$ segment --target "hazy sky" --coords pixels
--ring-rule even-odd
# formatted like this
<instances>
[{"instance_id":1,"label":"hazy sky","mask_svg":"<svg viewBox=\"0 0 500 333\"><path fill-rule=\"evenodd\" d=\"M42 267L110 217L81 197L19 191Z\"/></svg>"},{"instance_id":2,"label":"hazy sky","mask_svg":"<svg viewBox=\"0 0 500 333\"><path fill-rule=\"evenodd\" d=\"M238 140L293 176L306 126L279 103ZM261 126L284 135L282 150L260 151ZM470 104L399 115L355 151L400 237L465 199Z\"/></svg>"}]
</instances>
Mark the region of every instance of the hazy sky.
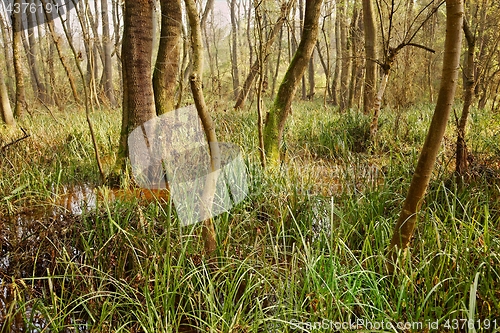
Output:
<instances>
[{"instance_id":1,"label":"hazy sky","mask_svg":"<svg viewBox=\"0 0 500 333\"><path fill-rule=\"evenodd\" d=\"M230 14L228 5L226 0L215 0L214 5L214 10L213 15L214 13L215 22L219 22L222 25L226 25L230 24Z\"/></svg>"}]
</instances>

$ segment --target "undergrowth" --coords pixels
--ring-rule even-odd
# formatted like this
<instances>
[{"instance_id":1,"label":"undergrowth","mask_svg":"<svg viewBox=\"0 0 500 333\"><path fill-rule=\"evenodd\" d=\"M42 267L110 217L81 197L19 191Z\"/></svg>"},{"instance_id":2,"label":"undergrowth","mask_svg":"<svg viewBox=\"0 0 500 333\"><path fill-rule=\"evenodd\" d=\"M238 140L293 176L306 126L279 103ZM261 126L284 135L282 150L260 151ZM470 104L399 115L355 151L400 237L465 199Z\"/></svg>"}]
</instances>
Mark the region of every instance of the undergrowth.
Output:
<instances>
[{"instance_id":1,"label":"undergrowth","mask_svg":"<svg viewBox=\"0 0 500 333\"><path fill-rule=\"evenodd\" d=\"M469 145L473 156L494 174L478 174L462 186L453 182L453 125L449 126L411 246L395 275L386 275L384 255L405 196L433 108L425 105L408 110L383 110L377 143L368 143L369 119L355 110L342 114L332 107L327 109L316 103L297 102L285 133L286 160L277 170L263 171L259 165L254 111L224 111L215 115L220 140L240 145L248 172L249 196L233 209L215 218L218 246L214 260L203 257L200 225L180 227L172 202L159 197L154 200L133 197L109 199L113 190L100 186L91 143L83 114L38 114L20 124L32 135L2 151L0 166L0 247L0 320L2 331L53 332L303 332L360 331L405 332L429 331L442 332L468 331L489 332L500 330L500 185L498 179L498 142L490 138L498 135L500 120L473 113ZM107 110L94 114L100 148L108 171L113 167L119 130L118 111ZM57 207L71 185L86 183L95 188L95 203L76 216ZM20 136L17 129L0 129L0 147Z\"/></svg>"}]
</instances>

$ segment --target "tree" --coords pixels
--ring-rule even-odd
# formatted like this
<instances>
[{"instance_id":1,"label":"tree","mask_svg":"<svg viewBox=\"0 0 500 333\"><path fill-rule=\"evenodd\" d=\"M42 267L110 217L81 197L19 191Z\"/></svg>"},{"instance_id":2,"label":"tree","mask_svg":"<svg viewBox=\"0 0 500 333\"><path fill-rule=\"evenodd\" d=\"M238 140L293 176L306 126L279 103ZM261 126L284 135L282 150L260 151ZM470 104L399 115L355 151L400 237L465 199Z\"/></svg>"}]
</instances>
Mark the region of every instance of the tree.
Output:
<instances>
[{"instance_id":1,"label":"tree","mask_svg":"<svg viewBox=\"0 0 500 333\"><path fill-rule=\"evenodd\" d=\"M35 35L33 27L36 25L35 19L35 15L33 13L27 12L26 15L28 27L27 31L28 35L27 41L23 37L23 43L24 43L31 75L31 81L35 97L43 103L49 103L49 97L45 86L42 81L39 73L36 59L38 54L38 43L35 39Z\"/></svg>"},{"instance_id":2,"label":"tree","mask_svg":"<svg viewBox=\"0 0 500 333\"><path fill-rule=\"evenodd\" d=\"M377 34L373 10L373 5L372 1L363 0L362 3L364 30L365 52L365 56L366 58L363 103L363 112L368 115L372 110L374 104L376 84L376 73L377 45Z\"/></svg>"},{"instance_id":3,"label":"tree","mask_svg":"<svg viewBox=\"0 0 500 333\"><path fill-rule=\"evenodd\" d=\"M15 104L14 115L18 118L22 117L27 107L26 103L25 90L22 62L21 58L22 38L22 15L20 11L13 11L12 16L12 29L13 37L12 41L13 45L13 55L14 67L16 86L16 100ZM22 1L16 0L15 5L21 6Z\"/></svg>"},{"instance_id":4,"label":"tree","mask_svg":"<svg viewBox=\"0 0 500 333\"><path fill-rule=\"evenodd\" d=\"M200 117L209 147L211 170L207 177L201 200L200 212L201 216L211 216L210 212L215 194L217 179L217 172L220 168L221 158L214 125L205 102L202 88L203 58L203 46L200 22L197 11L195 0L185 0L186 9L191 30L192 64L192 71L190 77L190 84L198 115ZM205 252L209 255L213 254L216 248L216 236L212 218L209 217L204 220L202 235L204 242Z\"/></svg>"},{"instance_id":5,"label":"tree","mask_svg":"<svg viewBox=\"0 0 500 333\"><path fill-rule=\"evenodd\" d=\"M156 110L158 115L167 113L175 108L175 90L177 85L179 74L180 45L182 32L182 13L180 0L160 0L162 17L161 20L161 38L153 76L153 86L155 98Z\"/></svg>"},{"instance_id":6,"label":"tree","mask_svg":"<svg viewBox=\"0 0 500 333\"><path fill-rule=\"evenodd\" d=\"M0 66L0 112L2 120L8 125L12 125L14 124L14 120L10 103L6 85L5 83L3 71L2 66Z\"/></svg>"},{"instance_id":7,"label":"tree","mask_svg":"<svg viewBox=\"0 0 500 333\"><path fill-rule=\"evenodd\" d=\"M322 0L311 0L306 2L306 8L304 18L304 25L302 33L301 41L289 66L286 72L273 104L267 115L264 130L264 137L265 155L268 162L276 163L281 159L279 154L285 123L290 112L291 104L301 79L309 63L309 60L316 44L319 28L319 19L322 2Z\"/></svg>"},{"instance_id":8,"label":"tree","mask_svg":"<svg viewBox=\"0 0 500 333\"><path fill-rule=\"evenodd\" d=\"M384 2L389 8L388 13L389 19L387 31L383 28L382 12L381 3L377 0L377 6L380 19L381 31L383 46L383 62L376 61L381 67L383 72L375 99L372 114L372 120L370 126L370 136L372 141L374 141L378 130L378 119L381 108L382 101L388 82L389 75L397 56L402 49L408 46L418 47L434 54L435 51L426 46L415 43L413 41L417 34L425 24L435 13L443 2L441 2L436 6L432 7L434 1L429 2L415 17L411 23L409 23L402 34L403 36L402 41L395 47L391 47L391 41L395 32L395 25L394 17L397 10L397 6L393 0L389 3ZM418 20L425 12L427 8L430 8L427 16L418 24ZM417 27L413 28L414 24Z\"/></svg>"},{"instance_id":9,"label":"tree","mask_svg":"<svg viewBox=\"0 0 500 333\"><path fill-rule=\"evenodd\" d=\"M112 43L110 33L110 25L108 13L108 0L101 0L101 6L102 28L103 26L102 34L103 54L104 58L103 73L103 86L105 95L111 105L114 106L116 103L113 85L113 77L112 52Z\"/></svg>"},{"instance_id":10,"label":"tree","mask_svg":"<svg viewBox=\"0 0 500 333\"><path fill-rule=\"evenodd\" d=\"M258 57L262 58L262 64L267 63L272 46L280 32L283 24L285 21L291 7L291 2L284 2L281 7L281 14L276 22L273 27L266 42L262 48L263 52L264 53L260 54L251 67L243 86L240 90L236 100L235 109L239 109L243 107L245 103L251 88L258 74L261 70L261 62ZM259 9L257 5L256 10Z\"/></svg>"},{"instance_id":11,"label":"tree","mask_svg":"<svg viewBox=\"0 0 500 333\"><path fill-rule=\"evenodd\" d=\"M238 42L236 8L237 0L230 0L229 5L230 9L231 25L231 55L233 87L234 95L237 99L239 90L239 85L238 56Z\"/></svg>"},{"instance_id":12,"label":"tree","mask_svg":"<svg viewBox=\"0 0 500 333\"><path fill-rule=\"evenodd\" d=\"M154 4L152 0L128 0L125 2L124 21L124 26L122 47L123 77L123 100L122 121L119 150L119 164L122 168L125 167L125 159L128 155L128 148L127 139L130 132L147 121L156 116L153 89L151 77L151 68L153 44L153 10Z\"/></svg>"},{"instance_id":13,"label":"tree","mask_svg":"<svg viewBox=\"0 0 500 333\"><path fill-rule=\"evenodd\" d=\"M417 166L413 175L409 190L401 212L395 227L388 251L389 258L388 265L389 272L393 272L397 261L399 252L406 249L411 239L416 225L417 215L422 203L442 141L452 106L457 84L462 36L462 27L464 11L463 0L446 0L446 35L443 60L442 79L434 114L424 144L420 154Z\"/></svg>"},{"instance_id":14,"label":"tree","mask_svg":"<svg viewBox=\"0 0 500 333\"><path fill-rule=\"evenodd\" d=\"M62 46L61 37L57 34L53 20L53 12L45 10L46 23L53 41L57 51L60 61L64 69L69 81L73 97L76 103L80 104L80 99L77 90L75 80L69 65L65 56L64 51ZM47 5L47 0L41 0L44 8L48 8Z\"/></svg>"},{"instance_id":15,"label":"tree","mask_svg":"<svg viewBox=\"0 0 500 333\"><path fill-rule=\"evenodd\" d=\"M463 102L462 113L457 125L456 159L456 165L455 172L458 177L463 176L467 170L467 161L468 153L465 139L467 119L474 94L475 81L475 68L474 59L476 40L475 33L472 32L466 19L464 18L463 29L467 44L467 52L465 53L465 57L463 69Z\"/></svg>"}]
</instances>

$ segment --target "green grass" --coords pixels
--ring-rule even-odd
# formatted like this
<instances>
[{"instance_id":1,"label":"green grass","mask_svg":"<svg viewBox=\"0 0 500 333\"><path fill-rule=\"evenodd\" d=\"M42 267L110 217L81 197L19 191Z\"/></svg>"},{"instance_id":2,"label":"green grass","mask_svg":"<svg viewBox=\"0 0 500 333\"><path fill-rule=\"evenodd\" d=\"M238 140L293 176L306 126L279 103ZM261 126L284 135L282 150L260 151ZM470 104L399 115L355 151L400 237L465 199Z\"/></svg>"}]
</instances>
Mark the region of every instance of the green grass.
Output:
<instances>
[{"instance_id":1,"label":"green grass","mask_svg":"<svg viewBox=\"0 0 500 333\"><path fill-rule=\"evenodd\" d=\"M8 292L0 295L0 318L4 332L18 324L28 331L58 332L68 330L100 332L330 332L335 330L374 331L373 325L385 324L379 332L416 331L454 332L469 319L483 324L476 332L492 332L493 322L486 328L486 320L496 320L496 332L500 327L500 184L479 176L460 189L450 180L452 169L454 128L451 124L419 218L417 230L406 257L394 276L385 275L384 255L405 196L432 111L430 105L397 111L383 110L378 143L371 146L365 138L369 119L353 111L343 114L315 103L296 102L285 132L286 162L276 171L264 171L259 167L255 110L218 112L215 116L220 140L240 144L248 168L249 196L230 212L215 218L218 246L215 259L210 260L200 255L202 247L200 226L180 227L171 203L159 199L153 202L137 199L107 201L102 198L110 191L101 186L96 208L79 215L41 215L26 223L20 237L13 228L19 213L36 214L29 206L51 211L66 185L86 183L99 184L91 142L82 111L56 115L60 125L48 115L38 114L22 123L32 136L2 153L0 185L0 203L3 249L11 254L8 268L0 264L1 282ZM500 120L476 111L473 115L469 145L480 160L493 167L499 144L492 139L500 127ZM108 170L113 166L119 129L119 111L104 111L94 114L100 147ZM20 133L0 129L0 142L9 142ZM413 327L405 330L398 326L405 323Z\"/></svg>"}]
</instances>

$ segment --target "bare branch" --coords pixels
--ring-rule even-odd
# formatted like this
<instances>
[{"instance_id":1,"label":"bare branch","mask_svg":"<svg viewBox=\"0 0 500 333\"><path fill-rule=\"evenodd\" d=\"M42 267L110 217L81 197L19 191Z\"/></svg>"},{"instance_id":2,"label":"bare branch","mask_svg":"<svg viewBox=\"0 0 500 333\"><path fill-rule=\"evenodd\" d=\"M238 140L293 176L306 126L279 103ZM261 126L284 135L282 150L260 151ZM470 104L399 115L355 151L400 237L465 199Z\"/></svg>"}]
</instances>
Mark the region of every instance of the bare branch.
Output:
<instances>
[{"instance_id":1,"label":"bare branch","mask_svg":"<svg viewBox=\"0 0 500 333\"><path fill-rule=\"evenodd\" d=\"M412 46L423 49L434 54L435 52L435 50L423 45L418 44L414 43L407 43L402 46Z\"/></svg>"}]
</instances>

